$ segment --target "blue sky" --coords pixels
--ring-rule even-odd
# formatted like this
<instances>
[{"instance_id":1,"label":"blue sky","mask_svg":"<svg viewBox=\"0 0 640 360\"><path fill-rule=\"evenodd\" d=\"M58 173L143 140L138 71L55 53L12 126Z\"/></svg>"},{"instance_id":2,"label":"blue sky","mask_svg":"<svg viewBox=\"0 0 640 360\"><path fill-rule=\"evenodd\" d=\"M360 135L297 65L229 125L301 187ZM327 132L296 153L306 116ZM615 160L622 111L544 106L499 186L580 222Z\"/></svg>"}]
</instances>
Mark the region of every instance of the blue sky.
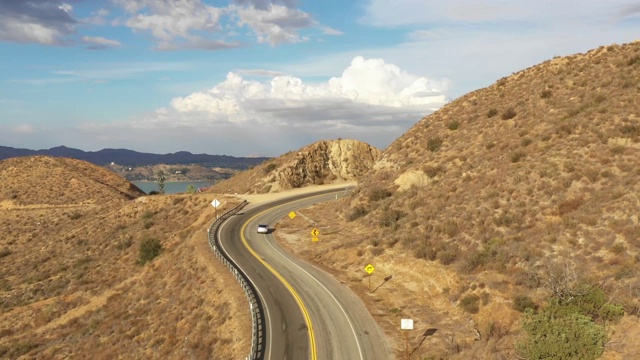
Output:
<instances>
[{"instance_id":1,"label":"blue sky","mask_svg":"<svg viewBox=\"0 0 640 360\"><path fill-rule=\"evenodd\" d=\"M640 3L623 0L543 0L531 1L487 0L356 0L352 1L264 0L209 1L195 0L105 0L100 1L0 0L0 145L36 149L62 145L92 151L108 148L126 148L145 152L164 153L180 151L241 156L276 156L322 139L355 138L383 149L423 117L451 100L519 70L557 56L581 52L604 45L634 41L640 33Z\"/></svg>"}]
</instances>

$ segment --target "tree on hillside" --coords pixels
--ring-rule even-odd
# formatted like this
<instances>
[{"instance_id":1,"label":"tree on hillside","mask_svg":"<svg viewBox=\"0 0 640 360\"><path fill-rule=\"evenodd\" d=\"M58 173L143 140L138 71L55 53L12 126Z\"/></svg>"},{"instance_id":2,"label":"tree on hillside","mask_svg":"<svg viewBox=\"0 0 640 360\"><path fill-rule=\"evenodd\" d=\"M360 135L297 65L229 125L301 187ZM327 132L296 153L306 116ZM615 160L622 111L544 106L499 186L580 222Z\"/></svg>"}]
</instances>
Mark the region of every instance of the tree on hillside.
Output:
<instances>
[{"instance_id":1,"label":"tree on hillside","mask_svg":"<svg viewBox=\"0 0 640 360\"><path fill-rule=\"evenodd\" d=\"M156 175L157 179L157 184L159 189L159 193L164 194L164 189L166 177L166 176L164 172L165 171L159 170Z\"/></svg>"},{"instance_id":2,"label":"tree on hillside","mask_svg":"<svg viewBox=\"0 0 640 360\"><path fill-rule=\"evenodd\" d=\"M197 192L197 190L195 186L191 184L187 186L186 191L189 194L193 194Z\"/></svg>"}]
</instances>

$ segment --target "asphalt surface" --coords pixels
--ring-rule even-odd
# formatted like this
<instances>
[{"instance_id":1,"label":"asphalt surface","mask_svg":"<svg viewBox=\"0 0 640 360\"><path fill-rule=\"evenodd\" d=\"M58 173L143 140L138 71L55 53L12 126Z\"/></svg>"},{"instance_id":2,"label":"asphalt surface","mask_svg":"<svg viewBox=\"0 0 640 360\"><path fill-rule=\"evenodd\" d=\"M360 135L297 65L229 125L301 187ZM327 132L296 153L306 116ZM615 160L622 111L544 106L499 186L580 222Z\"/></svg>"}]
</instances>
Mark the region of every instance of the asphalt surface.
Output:
<instances>
[{"instance_id":1,"label":"asphalt surface","mask_svg":"<svg viewBox=\"0 0 640 360\"><path fill-rule=\"evenodd\" d=\"M264 359L281 359L364 360L391 359L392 355L384 335L360 299L345 286L325 272L295 257L284 250L276 243L273 234L257 234L257 224L275 224L278 220L292 211L310 206L315 203L334 200L338 196L344 195L344 191L329 190L320 195L302 195L276 201L249 209L227 221L220 230L221 245L248 276L257 288L265 308L266 333Z\"/></svg>"}]
</instances>

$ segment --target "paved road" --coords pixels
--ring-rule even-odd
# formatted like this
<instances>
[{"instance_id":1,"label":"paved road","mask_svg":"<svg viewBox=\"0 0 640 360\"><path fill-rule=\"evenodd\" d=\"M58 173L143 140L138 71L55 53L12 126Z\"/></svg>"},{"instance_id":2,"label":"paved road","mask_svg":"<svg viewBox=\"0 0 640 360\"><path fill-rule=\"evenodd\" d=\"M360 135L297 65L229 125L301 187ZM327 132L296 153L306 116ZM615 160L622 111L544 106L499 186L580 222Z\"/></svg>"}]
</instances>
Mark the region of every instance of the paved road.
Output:
<instances>
[{"instance_id":1,"label":"paved road","mask_svg":"<svg viewBox=\"0 0 640 360\"><path fill-rule=\"evenodd\" d=\"M256 234L257 223L275 224L278 219L297 209L307 207L315 203L335 199L336 191L325 192L321 195L304 195L281 200L250 209L226 222L221 229L222 246L247 274L259 290L259 294L266 308L266 336L265 359L288 359L292 360L309 359L333 360L337 359L358 360L392 359L392 355L384 335L369 313L360 299L347 288L328 274L312 265L296 258L279 247L271 234Z\"/></svg>"}]
</instances>

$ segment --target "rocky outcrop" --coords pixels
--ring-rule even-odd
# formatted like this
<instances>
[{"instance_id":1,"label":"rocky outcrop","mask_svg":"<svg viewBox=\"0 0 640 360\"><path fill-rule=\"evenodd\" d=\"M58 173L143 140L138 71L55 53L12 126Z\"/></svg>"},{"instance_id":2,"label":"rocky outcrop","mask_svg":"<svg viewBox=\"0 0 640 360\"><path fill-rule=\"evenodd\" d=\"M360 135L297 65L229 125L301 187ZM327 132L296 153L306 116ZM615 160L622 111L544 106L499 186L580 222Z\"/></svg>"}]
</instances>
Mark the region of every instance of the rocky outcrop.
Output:
<instances>
[{"instance_id":1,"label":"rocky outcrop","mask_svg":"<svg viewBox=\"0 0 640 360\"><path fill-rule=\"evenodd\" d=\"M308 186L356 180L370 169L380 155L381 151L370 145L360 141L349 139L337 139L339 140L320 141L295 151L265 162L248 171L238 173L230 179L222 182L213 187L210 191L217 192L260 193L275 192Z\"/></svg>"}]
</instances>

